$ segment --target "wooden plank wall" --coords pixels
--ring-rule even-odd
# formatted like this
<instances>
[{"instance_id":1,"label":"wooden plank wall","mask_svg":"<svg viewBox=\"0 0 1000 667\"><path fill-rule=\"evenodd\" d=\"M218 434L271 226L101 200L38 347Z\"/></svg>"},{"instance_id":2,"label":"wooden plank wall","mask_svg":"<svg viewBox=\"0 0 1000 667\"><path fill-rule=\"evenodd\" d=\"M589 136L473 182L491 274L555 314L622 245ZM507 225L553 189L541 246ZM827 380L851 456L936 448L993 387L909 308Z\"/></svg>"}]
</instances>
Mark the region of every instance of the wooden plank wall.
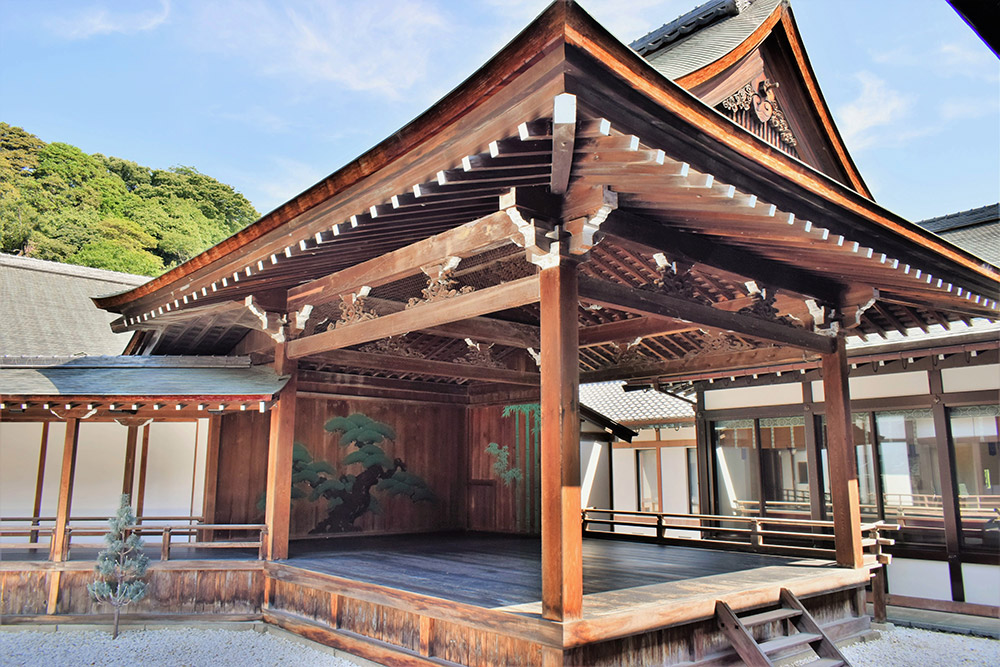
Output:
<instances>
[{"instance_id":1,"label":"wooden plank wall","mask_svg":"<svg viewBox=\"0 0 1000 667\"><path fill-rule=\"evenodd\" d=\"M503 405L473 407L469 409L467 446L469 467L468 527L473 530L538 534L540 530L540 487L539 438L534 431L536 418L521 413L503 417ZM521 479L505 485L493 469L496 459L485 451L488 445L493 442L508 447L510 467L521 470Z\"/></svg>"},{"instance_id":2,"label":"wooden plank wall","mask_svg":"<svg viewBox=\"0 0 1000 667\"><path fill-rule=\"evenodd\" d=\"M338 434L328 433L323 427L330 418L361 412L373 419L389 424L397 433L396 441L381 444L389 457L403 459L408 471L423 477L439 499L434 503L414 503L407 498L380 496L383 511L379 515L367 513L355 523L362 532L413 532L461 529L465 527L465 480L461 474L466 431L464 406L332 396L327 399L311 396L297 399L295 441L305 445L314 459L325 459L340 473L359 474L360 464L342 467L339 461L356 449L340 447ZM267 453L268 414L243 413L227 416L223 419L217 478L216 523L261 521L263 515L256 505L265 486ZM291 537L305 537L325 515L324 501L312 503L300 499L292 504Z\"/></svg>"}]
</instances>

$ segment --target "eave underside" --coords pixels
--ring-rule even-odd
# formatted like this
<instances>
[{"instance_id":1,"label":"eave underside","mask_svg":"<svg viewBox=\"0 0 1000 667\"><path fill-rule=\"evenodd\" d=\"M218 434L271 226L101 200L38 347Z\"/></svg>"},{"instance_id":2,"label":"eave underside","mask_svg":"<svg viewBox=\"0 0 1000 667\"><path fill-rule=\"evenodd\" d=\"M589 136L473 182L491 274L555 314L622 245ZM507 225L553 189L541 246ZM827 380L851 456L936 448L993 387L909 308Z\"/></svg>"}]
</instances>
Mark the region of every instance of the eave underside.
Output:
<instances>
[{"instance_id":1,"label":"eave underside","mask_svg":"<svg viewBox=\"0 0 1000 667\"><path fill-rule=\"evenodd\" d=\"M515 208L552 236L574 221L592 217L610 192L617 200L580 267L581 275L613 285L656 292L723 312L765 319L807 332L830 327L831 320L860 334L880 334L996 315L997 271L899 222L873 223L884 212L690 100L690 112L665 111L661 102L629 85L630 68L611 71L591 49L559 44L545 48L517 79L454 124L391 165L326 198L290 222L169 285L115 307L123 313L115 330L144 332L132 350L152 354L266 352L266 336L308 337L325 334L342 316L341 304L358 299L380 320L426 298L429 266L458 256L460 263L448 271L449 287L460 297L531 277L538 269L527 260L520 229L479 248L465 242L460 253L414 259L408 272L361 295L366 283L336 282L340 273L505 211L501 199L517 193ZM477 306L456 320L300 356L300 364L317 371L409 381L477 385L492 367L504 372L501 383L529 388L537 375L530 344L539 324L537 302L521 299L513 305ZM740 365L804 354L776 340L680 317L655 316L580 299L581 379L610 379L649 375L651 366ZM576 95L577 107L568 150L553 119L553 98L566 90ZM757 153L757 160L716 138L720 127ZM682 99L685 94L666 82L644 82L665 89L659 93ZM324 280L322 296L305 298L309 282ZM563 174L565 193L554 200L548 192ZM965 263L961 265L939 253L934 243ZM312 306L302 327L292 322ZM801 185L805 181L820 183L814 191ZM463 374L462 364L480 370Z\"/></svg>"}]
</instances>

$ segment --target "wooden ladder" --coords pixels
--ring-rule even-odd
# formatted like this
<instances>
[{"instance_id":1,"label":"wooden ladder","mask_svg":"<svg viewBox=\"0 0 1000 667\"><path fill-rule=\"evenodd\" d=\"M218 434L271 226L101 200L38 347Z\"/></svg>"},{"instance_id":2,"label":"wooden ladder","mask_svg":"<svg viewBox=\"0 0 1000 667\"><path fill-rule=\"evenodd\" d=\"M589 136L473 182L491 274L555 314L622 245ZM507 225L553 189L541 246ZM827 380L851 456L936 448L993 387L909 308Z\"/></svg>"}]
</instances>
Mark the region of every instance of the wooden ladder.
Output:
<instances>
[{"instance_id":1,"label":"wooden ladder","mask_svg":"<svg viewBox=\"0 0 1000 667\"><path fill-rule=\"evenodd\" d=\"M754 667L767 667L773 664L769 656L789 648L807 646L817 655L818 659L806 664L818 667L849 667L849 663L833 642L795 596L787 589L781 589L779 607L768 611L737 615L727 603L721 600L717 602L715 615L718 623L745 664ZM785 630L785 635L759 643L750 631L753 627L780 621Z\"/></svg>"}]
</instances>

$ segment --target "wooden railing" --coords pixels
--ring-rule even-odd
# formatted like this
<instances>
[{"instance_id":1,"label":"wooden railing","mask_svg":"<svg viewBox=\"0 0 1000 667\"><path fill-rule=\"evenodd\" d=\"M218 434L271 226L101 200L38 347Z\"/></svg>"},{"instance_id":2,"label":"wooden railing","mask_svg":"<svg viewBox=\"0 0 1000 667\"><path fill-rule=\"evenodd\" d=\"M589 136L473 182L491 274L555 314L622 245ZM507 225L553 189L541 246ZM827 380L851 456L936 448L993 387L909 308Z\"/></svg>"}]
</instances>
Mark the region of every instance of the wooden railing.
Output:
<instances>
[{"instance_id":1,"label":"wooden railing","mask_svg":"<svg viewBox=\"0 0 1000 667\"><path fill-rule=\"evenodd\" d=\"M224 548L257 549L259 558L263 559L266 542L267 529L265 524L243 524L201 523L202 517L190 516L137 516L136 523L127 529L143 536L160 536L160 558L165 561L171 559L171 551L177 537L184 536L188 538L182 545L189 548ZM0 542L0 550L17 549L51 549L51 542L56 531L54 517L0 517L0 538L28 536L28 541ZM103 536L107 531L107 517L72 517L67 525L60 551L64 560L69 558L73 538ZM257 533L257 539L237 540L214 540L215 531L230 531ZM47 537L45 543L38 543L41 536Z\"/></svg>"},{"instance_id":2,"label":"wooden railing","mask_svg":"<svg viewBox=\"0 0 1000 667\"><path fill-rule=\"evenodd\" d=\"M588 508L582 511L583 531L589 535L605 537L616 532L593 531L592 526L608 526L614 531L620 528L653 530L645 536L659 541L698 546L746 550L756 552L831 558L835 556L834 522L753 516L735 516L629 511ZM882 547L893 545L895 541L884 536L885 531L899 531L899 525L877 521L861 523L862 545L879 564L889 563L889 556L883 552ZM685 531L689 536L669 535L666 531ZM634 538L636 532L622 534Z\"/></svg>"}]
</instances>

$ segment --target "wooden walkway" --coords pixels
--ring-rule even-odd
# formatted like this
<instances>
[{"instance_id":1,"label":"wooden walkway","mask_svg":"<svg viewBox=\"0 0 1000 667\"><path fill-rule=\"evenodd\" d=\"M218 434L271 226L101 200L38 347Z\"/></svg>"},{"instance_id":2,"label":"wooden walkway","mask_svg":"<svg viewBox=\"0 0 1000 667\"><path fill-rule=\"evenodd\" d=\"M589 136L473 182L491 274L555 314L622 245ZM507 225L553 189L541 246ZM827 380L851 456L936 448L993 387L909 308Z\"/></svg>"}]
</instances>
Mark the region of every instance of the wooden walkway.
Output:
<instances>
[{"instance_id":1,"label":"wooden walkway","mask_svg":"<svg viewBox=\"0 0 1000 667\"><path fill-rule=\"evenodd\" d=\"M327 541L293 544L291 556L285 563L298 568L488 608L507 607L536 602L541 598L540 539L503 535L477 534L437 534L370 537L345 537ZM781 567L783 575L815 576L830 565L821 561L602 539L585 539L583 543L584 593L590 595L723 575L733 578L738 573L757 580L755 573Z\"/></svg>"}]
</instances>

